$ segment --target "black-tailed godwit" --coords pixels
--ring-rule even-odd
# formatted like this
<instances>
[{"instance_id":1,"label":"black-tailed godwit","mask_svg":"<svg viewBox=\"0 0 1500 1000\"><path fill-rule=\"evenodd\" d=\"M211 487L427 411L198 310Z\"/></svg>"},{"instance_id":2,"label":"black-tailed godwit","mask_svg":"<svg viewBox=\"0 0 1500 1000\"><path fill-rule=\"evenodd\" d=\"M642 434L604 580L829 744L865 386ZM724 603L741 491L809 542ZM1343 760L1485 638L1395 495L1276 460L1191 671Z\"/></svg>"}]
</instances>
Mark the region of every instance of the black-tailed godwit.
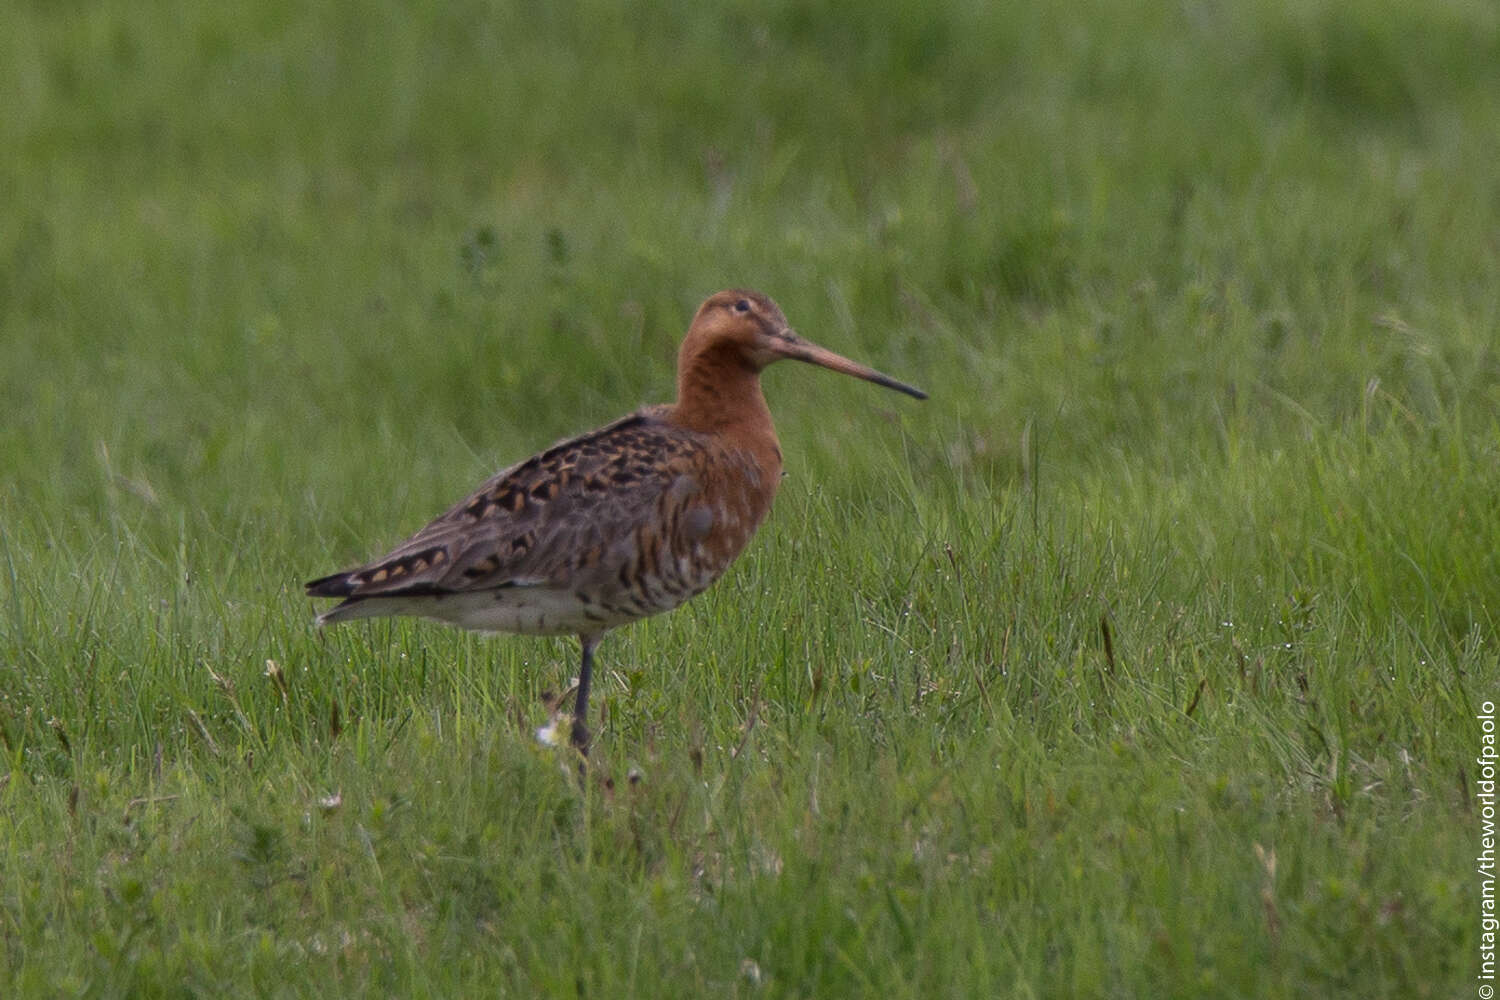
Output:
<instances>
[{"instance_id":1,"label":"black-tailed godwit","mask_svg":"<svg viewBox=\"0 0 1500 1000\"><path fill-rule=\"evenodd\" d=\"M672 609L707 589L742 551L770 508L782 475L782 456L758 376L767 365L786 358L809 362L924 399L924 392L800 338L771 299L754 291L726 290L709 297L698 309L679 352L677 402L648 407L600 429L572 438L497 474L472 494L378 560L307 583L308 595L343 599L318 617L319 625L386 614L423 616L475 630L578 636L582 647L571 734L572 743L586 755L590 737L586 722L594 650L607 630Z\"/></svg>"}]
</instances>

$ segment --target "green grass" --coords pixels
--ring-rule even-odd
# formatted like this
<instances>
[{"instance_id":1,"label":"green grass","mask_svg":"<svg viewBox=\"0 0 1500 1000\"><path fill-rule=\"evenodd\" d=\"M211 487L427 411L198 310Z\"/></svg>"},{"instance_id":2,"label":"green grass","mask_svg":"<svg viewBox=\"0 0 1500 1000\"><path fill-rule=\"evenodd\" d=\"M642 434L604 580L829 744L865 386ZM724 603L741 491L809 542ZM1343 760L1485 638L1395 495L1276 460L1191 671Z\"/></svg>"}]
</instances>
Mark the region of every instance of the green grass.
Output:
<instances>
[{"instance_id":1,"label":"green grass","mask_svg":"<svg viewBox=\"0 0 1500 1000\"><path fill-rule=\"evenodd\" d=\"M665 4L628 16L606 3L232 5L19 0L0 9L0 401L0 995L325 995L1247 997L1470 995L1479 968L1477 705L1499 694L1500 298L1500 18L1487 3L1019 4ZM927 404L797 365L766 373L790 472L769 523L725 580L683 610L613 634L602 645L596 780L581 790L568 760L532 737L577 657L573 642L469 636L426 623L380 622L315 632L299 583L395 543L500 465L671 392L676 343L697 301L728 284L767 290L806 336L931 390Z\"/></svg>"}]
</instances>

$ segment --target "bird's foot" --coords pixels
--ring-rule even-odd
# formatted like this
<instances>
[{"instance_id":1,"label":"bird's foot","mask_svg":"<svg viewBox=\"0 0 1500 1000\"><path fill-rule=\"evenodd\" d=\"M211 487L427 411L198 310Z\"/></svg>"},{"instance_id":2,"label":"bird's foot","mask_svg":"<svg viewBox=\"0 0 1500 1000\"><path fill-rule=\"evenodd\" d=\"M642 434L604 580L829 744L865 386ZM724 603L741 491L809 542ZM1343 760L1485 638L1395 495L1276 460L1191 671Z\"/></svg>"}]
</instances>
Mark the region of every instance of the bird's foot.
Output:
<instances>
[{"instance_id":1,"label":"bird's foot","mask_svg":"<svg viewBox=\"0 0 1500 1000\"><path fill-rule=\"evenodd\" d=\"M582 756L587 757L591 741L591 734L588 728L581 719L575 718L572 724L570 739L571 744Z\"/></svg>"}]
</instances>

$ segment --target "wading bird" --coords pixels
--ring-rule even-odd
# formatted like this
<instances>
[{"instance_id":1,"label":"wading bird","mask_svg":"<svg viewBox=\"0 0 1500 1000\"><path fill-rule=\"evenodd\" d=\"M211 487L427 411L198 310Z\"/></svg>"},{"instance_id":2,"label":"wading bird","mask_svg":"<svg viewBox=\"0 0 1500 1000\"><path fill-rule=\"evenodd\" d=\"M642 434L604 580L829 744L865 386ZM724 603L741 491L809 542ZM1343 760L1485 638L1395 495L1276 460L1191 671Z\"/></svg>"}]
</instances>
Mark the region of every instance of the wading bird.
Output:
<instances>
[{"instance_id":1,"label":"wading bird","mask_svg":"<svg viewBox=\"0 0 1500 1000\"><path fill-rule=\"evenodd\" d=\"M586 755L591 735L586 724L593 654L604 633L613 628L675 608L709 587L737 557L767 514L782 475L782 456L758 376L767 365L786 358L804 361L925 399L924 392L798 337L771 298L749 290L726 290L709 297L698 310L679 351L676 403L651 406L599 429L565 441L502 472L386 555L370 563L306 583L308 595L343 599L316 619L320 625L365 617L396 615L424 616L470 629L540 635L577 635L582 649L571 733L571 743Z\"/></svg>"}]
</instances>

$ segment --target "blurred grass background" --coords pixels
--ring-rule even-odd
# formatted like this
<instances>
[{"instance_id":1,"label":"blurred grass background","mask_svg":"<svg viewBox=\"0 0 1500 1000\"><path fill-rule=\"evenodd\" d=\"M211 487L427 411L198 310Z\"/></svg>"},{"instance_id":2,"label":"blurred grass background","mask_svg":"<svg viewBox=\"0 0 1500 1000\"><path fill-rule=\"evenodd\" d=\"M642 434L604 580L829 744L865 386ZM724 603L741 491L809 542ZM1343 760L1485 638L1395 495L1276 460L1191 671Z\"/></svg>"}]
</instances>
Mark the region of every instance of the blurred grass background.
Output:
<instances>
[{"instance_id":1,"label":"blurred grass background","mask_svg":"<svg viewBox=\"0 0 1500 1000\"><path fill-rule=\"evenodd\" d=\"M309 994L1251 996L1450 995L1477 972L1476 706L1497 692L1496 256L1500 256L1500 13L1485 3L1009 3L540 4L17 2L0 9L0 400L0 734L7 757L0 865L0 960L16 995ZM925 405L792 365L765 376L791 473L772 518L738 569L691 607L608 639L600 769L616 786L583 794L531 735L576 655L564 641L479 639L412 622L313 633L298 581L374 554L507 462L672 392L676 342L700 298L730 284L766 290L806 336L932 391Z\"/></svg>"}]
</instances>

